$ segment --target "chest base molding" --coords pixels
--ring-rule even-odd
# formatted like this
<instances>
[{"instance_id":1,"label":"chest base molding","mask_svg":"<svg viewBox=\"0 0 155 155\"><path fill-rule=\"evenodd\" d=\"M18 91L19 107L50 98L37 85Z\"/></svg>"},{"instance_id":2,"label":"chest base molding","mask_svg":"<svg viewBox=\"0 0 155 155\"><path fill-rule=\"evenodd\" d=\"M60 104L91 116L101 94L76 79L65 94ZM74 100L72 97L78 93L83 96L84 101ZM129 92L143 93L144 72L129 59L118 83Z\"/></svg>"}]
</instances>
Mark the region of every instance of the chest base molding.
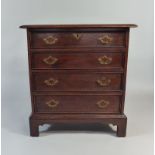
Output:
<instances>
[{"instance_id":1,"label":"chest base molding","mask_svg":"<svg viewBox=\"0 0 155 155\"><path fill-rule=\"evenodd\" d=\"M29 120L30 122L30 135L34 137L38 137L39 135L39 126L45 124L62 123L72 124L73 123L99 123L116 125L117 127L117 136L120 137L125 137L126 135L127 118L126 115L122 114L123 115L115 115L111 114L106 115L96 114L60 114L38 114L40 115L34 114L36 115L31 115Z\"/></svg>"}]
</instances>

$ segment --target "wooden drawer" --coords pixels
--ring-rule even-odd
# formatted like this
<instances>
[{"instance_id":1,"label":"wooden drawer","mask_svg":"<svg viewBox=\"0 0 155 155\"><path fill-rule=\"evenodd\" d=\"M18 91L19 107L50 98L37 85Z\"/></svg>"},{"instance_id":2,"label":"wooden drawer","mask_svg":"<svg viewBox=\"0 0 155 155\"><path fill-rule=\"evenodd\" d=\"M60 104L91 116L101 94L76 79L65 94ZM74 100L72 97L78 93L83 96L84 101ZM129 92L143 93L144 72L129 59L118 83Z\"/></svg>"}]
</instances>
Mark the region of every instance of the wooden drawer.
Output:
<instances>
[{"instance_id":1,"label":"wooden drawer","mask_svg":"<svg viewBox=\"0 0 155 155\"><path fill-rule=\"evenodd\" d=\"M124 57L122 53L108 53L104 52L106 53L89 53L85 54L81 53L74 54L68 53L70 54L64 53L66 54L49 54L51 53L45 54L32 54L32 69L113 69L122 69L123 67L123 63Z\"/></svg>"},{"instance_id":2,"label":"wooden drawer","mask_svg":"<svg viewBox=\"0 0 155 155\"><path fill-rule=\"evenodd\" d=\"M45 48L43 49L50 48L61 48L66 49L64 48L88 47L125 47L126 41L125 32L114 32L116 31L108 32L83 32L85 33L80 32L76 33L77 32L63 32L39 31L33 31L31 32L30 47L33 48Z\"/></svg>"},{"instance_id":3,"label":"wooden drawer","mask_svg":"<svg viewBox=\"0 0 155 155\"><path fill-rule=\"evenodd\" d=\"M114 90L120 90L121 88L121 78L122 80L121 74L117 73L112 73L92 72L85 72L79 71L81 72L75 71L71 71L67 72L63 71L53 71L49 72L46 71L42 72L37 72L33 73L32 81L33 91L95 91Z\"/></svg>"},{"instance_id":4,"label":"wooden drawer","mask_svg":"<svg viewBox=\"0 0 155 155\"><path fill-rule=\"evenodd\" d=\"M120 111L121 96L109 95L41 95L39 96L34 96L35 107L35 111L39 113L119 113Z\"/></svg>"}]
</instances>

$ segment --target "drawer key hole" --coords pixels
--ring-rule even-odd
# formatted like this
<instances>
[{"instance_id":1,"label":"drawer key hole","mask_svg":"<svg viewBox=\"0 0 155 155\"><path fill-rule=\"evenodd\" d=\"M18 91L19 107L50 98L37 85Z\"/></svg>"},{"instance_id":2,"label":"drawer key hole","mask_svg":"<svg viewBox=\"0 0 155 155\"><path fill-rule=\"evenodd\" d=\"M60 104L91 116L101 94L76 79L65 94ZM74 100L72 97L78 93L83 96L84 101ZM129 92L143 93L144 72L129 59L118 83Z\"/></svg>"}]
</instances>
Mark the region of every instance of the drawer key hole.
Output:
<instances>
[{"instance_id":1,"label":"drawer key hole","mask_svg":"<svg viewBox=\"0 0 155 155\"><path fill-rule=\"evenodd\" d=\"M98 58L99 63L102 64L106 65L111 64L112 60L112 58L111 57L107 57L106 55L103 56Z\"/></svg>"},{"instance_id":2,"label":"drawer key hole","mask_svg":"<svg viewBox=\"0 0 155 155\"><path fill-rule=\"evenodd\" d=\"M47 107L53 108L57 107L59 103L59 102L53 99L52 99L49 101L45 103L49 106Z\"/></svg>"},{"instance_id":3,"label":"drawer key hole","mask_svg":"<svg viewBox=\"0 0 155 155\"><path fill-rule=\"evenodd\" d=\"M99 108L106 108L110 103L110 102L105 100L101 100L96 103Z\"/></svg>"},{"instance_id":4,"label":"drawer key hole","mask_svg":"<svg viewBox=\"0 0 155 155\"><path fill-rule=\"evenodd\" d=\"M52 56L50 56L48 57L43 59L43 62L49 65L51 65L55 64L58 60L58 59Z\"/></svg>"},{"instance_id":5,"label":"drawer key hole","mask_svg":"<svg viewBox=\"0 0 155 155\"><path fill-rule=\"evenodd\" d=\"M108 35L103 35L102 37L98 38L101 42L103 44L108 44L112 43L113 38Z\"/></svg>"},{"instance_id":6,"label":"drawer key hole","mask_svg":"<svg viewBox=\"0 0 155 155\"><path fill-rule=\"evenodd\" d=\"M76 40L79 40L81 36L81 34L75 33L72 34Z\"/></svg>"},{"instance_id":7,"label":"drawer key hole","mask_svg":"<svg viewBox=\"0 0 155 155\"><path fill-rule=\"evenodd\" d=\"M49 79L44 81L44 83L48 86L53 86L57 84L58 82L59 81L53 78L51 78Z\"/></svg>"},{"instance_id":8,"label":"drawer key hole","mask_svg":"<svg viewBox=\"0 0 155 155\"><path fill-rule=\"evenodd\" d=\"M104 87L105 86L109 86L111 82L111 81L112 80L105 77L101 77L103 78L99 79L96 81L99 85Z\"/></svg>"},{"instance_id":9,"label":"drawer key hole","mask_svg":"<svg viewBox=\"0 0 155 155\"><path fill-rule=\"evenodd\" d=\"M58 40L58 38L54 37L52 36L53 35L49 36L43 39L43 40L46 44L51 45L55 44Z\"/></svg>"}]
</instances>

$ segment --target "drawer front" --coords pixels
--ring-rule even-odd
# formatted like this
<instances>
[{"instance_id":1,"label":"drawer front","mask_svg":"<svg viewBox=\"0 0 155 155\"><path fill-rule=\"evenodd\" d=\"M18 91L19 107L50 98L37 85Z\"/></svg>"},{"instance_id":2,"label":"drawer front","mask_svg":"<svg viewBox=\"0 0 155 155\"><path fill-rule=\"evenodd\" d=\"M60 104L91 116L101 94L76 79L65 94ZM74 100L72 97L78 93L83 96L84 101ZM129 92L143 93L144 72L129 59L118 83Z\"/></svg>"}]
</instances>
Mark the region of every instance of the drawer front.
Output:
<instances>
[{"instance_id":1,"label":"drawer front","mask_svg":"<svg viewBox=\"0 0 155 155\"><path fill-rule=\"evenodd\" d=\"M33 54L32 57L32 68L35 69L94 69L119 68L123 68L123 54L121 53L108 53L104 52L106 53L95 53L79 54L81 53L75 54Z\"/></svg>"},{"instance_id":2,"label":"drawer front","mask_svg":"<svg viewBox=\"0 0 155 155\"><path fill-rule=\"evenodd\" d=\"M121 96L103 95L49 95L43 96L45 95L39 95L41 96L36 96L34 97L35 105L35 111L39 113L82 113L119 113L120 111Z\"/></svg>"},{"instance_id":3,"label":"drawer front","mask_svg":"<svg viewBox=\"0 0 155 155\"><path fill-rule=\"evenodd\" d=\"M114 90L120 90L121 88L121 74L113 73L98 73L94 72L88 73L84 72L86 73L79 72L81 73L75 72L70 72L56 71L52 71L50 72L43 72L33 73L33 78L32 83L33 87L33 91L95 91Z\"/></svg>"},{"instance_id":4,"label":"drawer front","mask_svg":"<svg viewBox=\"0 0 155 155\"><path fill-rule=\"evenodd\" d=\"M97 32L86 33L88 32L83 33L65 32L67 33L61 32L42 32L32 31L31 34L30 44L31 48L68 48L73 47L71 48L80 47L125 47L126 40L125 37L125 32L105 32L101 33Z\"/></svg>"}]
</instances>

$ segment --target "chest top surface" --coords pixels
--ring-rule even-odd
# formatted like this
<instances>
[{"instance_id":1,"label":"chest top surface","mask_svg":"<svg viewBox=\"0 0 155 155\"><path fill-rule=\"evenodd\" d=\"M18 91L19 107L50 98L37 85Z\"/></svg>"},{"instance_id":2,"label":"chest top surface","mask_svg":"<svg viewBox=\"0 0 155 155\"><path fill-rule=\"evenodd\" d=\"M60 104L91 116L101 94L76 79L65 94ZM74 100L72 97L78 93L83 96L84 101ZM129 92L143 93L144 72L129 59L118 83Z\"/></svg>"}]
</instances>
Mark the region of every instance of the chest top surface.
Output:
<instances>
[{"instance_id":1,"label":"chest top surface","mask_svg":"<svg viewBox=\"0 0 155 155\"><path fill-rule=\"evenodd\" d=\"M23 25L19 27L22 28L136 28L137 26L138 25L132 24L71 24L73 25L69 24L67 25Z\"/></svg>"}]
</instances>

